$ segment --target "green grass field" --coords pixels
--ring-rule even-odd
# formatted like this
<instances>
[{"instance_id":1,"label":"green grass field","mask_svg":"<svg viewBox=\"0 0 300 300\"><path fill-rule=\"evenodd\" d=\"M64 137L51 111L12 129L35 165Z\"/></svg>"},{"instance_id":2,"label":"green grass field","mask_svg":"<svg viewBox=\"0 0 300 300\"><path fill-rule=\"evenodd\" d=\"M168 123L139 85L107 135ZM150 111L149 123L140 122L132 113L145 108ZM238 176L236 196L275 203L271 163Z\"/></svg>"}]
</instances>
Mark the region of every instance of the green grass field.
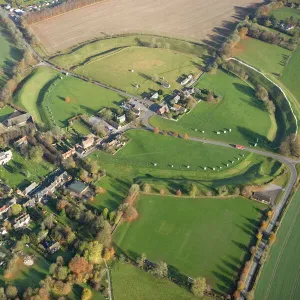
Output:
<instances>
[{"instance_id":1,"label":"green grass field","mask_svg":"<svg viewBox=\"0 0 300 300\"><path fill-rule=\"evenodd\" d=\"M0 179L7 184L13 188L18 188L22 189L28 186L31 182L35 181L37 182L41 181L41 178L45 176L49 173L54 169L53 165L44 161L41 163L36 163L33 161L22 156L18 152L13 151L13 158L8 164L4 166L0 166Z\"/></svg>"},{"instance_id":2,"label":"green grass field","mask_svg":"<svg viewBox=\"0 0 300 300\"><path fill-rule=\"evenodd\" d=\"M287 60L292 54L292 52L288 50L278 46L263 42L257 39L247 38L242 40L235 48L233 51L233 55L237 57L251 65L261 70L265 73L274 74L282 74ZM256 50L259 49L259 51Z\"/></svg>"},{"instance_id":3,"label":"green grass field","mask_svg":"<svg viewBox=\"0 0 300 300\"><path fill-rule=\"evenodd\" d=\"M207 103L203 101L196 106L190 113L184 116L177 122L171 121L155 116L150 119L151 124L160 128L181 133L187 133L191 136L193 136L247 145L254 142L258 138L262 137L273 140L276 129L276 123L265 110L261 102L255 96L255 91L241 80L218 69L217 74L211 75L205 74L200 80L197 85L198 88L209 88L224 98L217 104ZM217 135L216 131L224 130L229 128L233 129L231 133ZM204 135L200 132L204 130ZM198 129L197 133L194 129Z\"/></svg>"},{"instance_id":4,"label":"green grass field","mask_svg":"<svg viewBox=\"0 0 300 300\"><path fill-rule=\"evenodd\" d=\"M184 300L195 300L200 298L194 297L191 293L169 281L165 280L158 279L134 266L130 264L126 263L117 263L113 265L111 272L113 292L115 299L122 300L151 300L155 299L164 300L173 300L177 299ZM208 297L204 297L202 299L208 299Z\"/></svg>"},{"instance_id":5,"label":"green grass field","mask_svg":"<svg viewBox=\"0 0 300 300\"><path fill-rule=\"evenodd\" d=\"M300 258L298 254L298 250L300 246L300 236L299 232L300 220L299 216L300 214L300 192L298 189L289 207L278 232L276 241L271 250L269 257L262 270L261 276L260 276L256 290L256 299L267 300L296 299L300 299L300 291L299 272Z\"/></svg>"},{"instance_id":6,"label":"green grass field","mask_svg":"<svg viewBox=\"0 0 300 300\"><path fill-rule=\"evenodd\" d=\"M50 127L56 125L63 127L67 126L67 120L72 117L79 114L93 114L104 107L113 107L123 99L120 95L92 84L70 76L63 76L63 80L58 77L59 73L48 68L38 68L30 75L15 97L15 103L23 107L32 114L35 120L39 123L43 122L46 126ZM66 103L65 98L69 97L70 101Z\"/></svg>"},{"instance_id":7,"label":"green grass field","mask_svg":"<svg viewBox=\"0 0 300 300\"><path fill-rule=\"evenodd\" d=\"M283 7L272 11L271 14L274 15L275 18L279 20L284 20L291 17L292 15L295 18L300 18L300 12L299 10L287 7Z\"/></svg>"},{"instance_id":8,"label":"green grass field","mask_svg":"<svg viewBox=\"0 0 300 300\"><path fill-rule=\"evenodd\" d=\"M116 87L131 93L142 95L151 91L161 89L161 85L156 82L159 79L152 79L156 76L162 77L170 83L172 89L180 88L181 86L178 80L182 75L188 75L192 73L198 74L202 63L202 59L195 56L181 53L168 49L155 48L150 48L134 46L129 48L123 49L99 58L89 63L82 67L77 68L76 72L80 74L107 84L111 86ZM170 90L164 89L166 93ZM135 88L137 84L140 88ZM134 72L129 71L134 69Z\"/></svg>"},{"instance_id":9,"label":"green grass field","mask_svg":"<svg viewBox=\"0 0 300 300\"><path fill-rule=\"evenodd\" d=\"M197 56L200 56L206 52L204 48L200 45L186 41L179 40L166 37L158 37L150 35L130 35L126 36L116 37L106 39L102 39L97 41L88 43L78 47L77 46L65 53L57 55L51 58L51 62L57 65L68 69L77 66L106 55L118 49L126 47L137 46L152 47L156 44L163 48L168 48L174 51Z\"/></svg>"},{"instance_id":10,"label":"green grass field","mask_svg":"<svg viewBox=\"0 0 300 300\"><path fill-rule=\"evenodd\" d=\"M14 112L14 109L13 108L9 106L6 106L1 109L0 110L0 122L3 122L10 114Z\"/></svg>"},{"instance_id":11,"label":"green grass field","mask_svg":"<svg viewBox=\"0 0 300 300\"><path fill-rule=\"evenodd\" d=\"M97 196L90 204L101 209L107 207L114 210L126 196L130 186L134 182L151 184L154 192L159 192L160 188L164 188L167 193L174 194L179 188L184 194L188 194L191 183L197 184L200 195L209 189L213 189L225 184L229 188L250 183L255 183L260 184L271 181L273 177L278 175L282 169L281 163L266 158L251 154L244 153L245 157L240 156L242 152L232 148L222 148L210 145L185 140L172 137L168 137L144 131L131 131L127 134L132 140L114 156L100 151L93 153L89 157L98 161L102 168L107 171L107 176L99 181L97 184L105 188L106 192ZM236 161L228 167L222 164L230 161ZM203 170L204 163L208 170ZM157 163L156 168L152 163ZM187 165L191 166L187 170ZM215 172L211 169L215 167ZM180 151L177 149L185 149ZM237 157L241 158L237 161Z\"/></svg>"},{"instance_id":12,"label":"green grass field","mask_svg":"<svg viewBox=\"0 0 300 300\"><path fill-rule=\"evenodd\" d=\"M0 50L1 48L0 55L0 70L1 68L0 77L0 87L4 84L6 79L7 79L7 76L11 74L12 69L16 61L20 59L21 55L21 52L14 44L6 30L0 25Z\"/></svg>"},{"instance_id":13,"label":"green grass field","mask_svg":"<svg viewBox=\"0 0 300 300\"><path fill-rule=\"evenodd\" d=\"M152 196L140 196L136 206L140 216L136 221L121 224L114 236L114 240L118 246L131 257L135 258L142 253L146 253L149 259L154 262L161 260L166 261L173 271L192 277L205 276L212 287L218 291L224 293L233 292L236 277L244 261L248 256L248 248L255 234L264 205L256 202L237 197L223 199L213 198L191 199L191 198Z\"/></svg>"},{"instance_id":14,"label":"green grass field","mask_svg":"<svg viewBox=\"0 0 300 300\"><path fill-rule=\"evenodd\" d=\"M298 46L296 50L293 52L291 57L287 65L284 69L283 73L280 79L290 92L295 96L299 103L300 103L300 88L299 83L297 79L299 73L300 67L300 47Z\"/></svg>"}]
</instances>

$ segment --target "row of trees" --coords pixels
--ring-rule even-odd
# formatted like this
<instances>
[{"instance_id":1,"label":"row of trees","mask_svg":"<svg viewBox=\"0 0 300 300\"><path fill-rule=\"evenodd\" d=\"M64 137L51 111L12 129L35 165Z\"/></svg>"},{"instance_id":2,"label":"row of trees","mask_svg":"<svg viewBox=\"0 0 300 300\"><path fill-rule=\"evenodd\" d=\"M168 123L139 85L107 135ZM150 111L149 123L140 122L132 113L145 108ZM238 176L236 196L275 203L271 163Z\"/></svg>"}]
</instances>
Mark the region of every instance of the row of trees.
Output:
<instances>
[{"instance_id":1,"label":"row of trees","mask_svg":"<svg viewBox=\"0 0 300 300\"><path fill-rule=\"evenodd\" d=\"M60 15L69 11L83 7L95 3L103 1L101 0L67 0L61 4L52 8L45 9L38 12L32 12L28 14L24 17L27 22L29 25L47 19L51 18L55 16Z\"/></svg>"},{"instance_id":2,"label":"row of trees","mask_svg":"<svg viewBox=\"0 0 300 300\"><path fill-rule=\"evenodd\" d=\"M1 23L9 33L21 53L21 57L19 61L15 63L14 67L5 70L1 70L1 73L3 73L10 78L2 88L0 92L0 107L2 107L9 102L11 98L14 91L19 83L23 78L24 74L28 67L35 63L35 60L30 50L26 49L26 47L22 38L22 35L12 20L2 11L0 11L0 19Z\"/></svg>"},{"instance_id":3,"label":"row of trees","mask_svg":"<svg viewBox=\"0 0 300 300\"><path fill-rule=\"evenodd\" d=\"M153 264L148 261L145 253L142 253L140 257L137 258L136 263L138 267L150 273L154 276L158 278L168 278L169 276L169 272L167 263L160 261L156 264ZM191 286L191 292L196 296L200 298L204 296L207 291L211 288L207 285L206 280L204 277L200 277L193 279Z\"/></svg>"}]
</instances>

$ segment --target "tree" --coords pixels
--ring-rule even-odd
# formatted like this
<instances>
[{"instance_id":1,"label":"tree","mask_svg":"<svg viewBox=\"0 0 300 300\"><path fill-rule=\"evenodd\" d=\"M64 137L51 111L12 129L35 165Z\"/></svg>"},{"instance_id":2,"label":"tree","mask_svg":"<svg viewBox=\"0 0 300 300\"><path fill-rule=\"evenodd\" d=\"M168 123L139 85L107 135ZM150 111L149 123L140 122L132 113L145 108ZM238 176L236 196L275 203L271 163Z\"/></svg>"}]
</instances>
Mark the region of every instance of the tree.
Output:
<instances>
[{"instance_id":1,"label":"tree","mask_svg":"<svg viewBox=\"0 0 300 300\"><path fill-rule=\"evenodd\" d=\"M194 197L196 196L198 190L196 184L192 183L190 187L189 194L189 196Z\"/></svg>"},{"instance_id":2,"label":"tree","mask_svg":"<svg viewBox=\"0 0 300 300\"><path fill-rule=\"evenodd\" d=\"M18 293L18 291L16 287L12 285L8 285L5 291L7 297L9 298L13 298L17 297Z\"/></svg>"},{"instance_id":3,"label":"tree","mask_svg":"<svg viewBox=\"0 0 300 300\"><path fill-rule=\"evenodd\" d=\"M84 257L80 257L76 256L72 258L69 264L69 268L71 272L78 276L78 275L83 274L87 274L91 271L92 267L91 266Z\"/></svg>"},{"instance_id":4,"label":"tree","mask_svg":"<svg viewBox=\"0 0 300 300\"><path fill-rule=\"evenodd\" d=\"M151 185L149 184L145 184L143 187L143 191L146 193L150 193L151 191Z\"/></svg>"},{"instance_id":5,"label":"tree","mask_svg":"<svg viewBox=\"0 0 300 300\"><path fill-rule=\"evenodd\" d=\"M71 291L72 288L69 282L65 283L65 282L58 280L60 281L55 281L53 285L53 292L59 295L68 295Z\"/></svg>"},{"instance_id":6,"label":"tree","mask_svg":"<svg viewBox=\"0 0 300 300\"><path fill-rule=\"evenodd\" d=\"M246 299L249 300L255 300L255 297L254 290L249 291L246 295Z\"/></svg>"},{"instance_id":7,"label":"tree","mask_svg":"<svg viewBox=\"0 0 300 300\"><path fill-rule=\"evenodd\" d=\"M233 294L234 299L239 299L240 295L240 293L237 289Z\"/></svg>"},{"instance_id":8,"label":"tree","mask_svg":"<svg viewBox=\"0 0 300 300\"><path fill-rule=\"evenodd\" d=\"M195 278L192 284L191 290L194 295L198 297L203 297L204 294L207 288L206 279L203 277L197 277L199 278Z\"/></svg>"},{"instance_id":9,"label":"tree","mask_svg":"<svg viewBox=\"0 0 300 300\"><path fill-rule=\"evenodd\" d=\"M132 221L136 219L138 217L138 213L136 209L132 206L128 206L128 207L125 212L124 216L128 221Z\"/></svg>"},{"instance_id":10,"label":"tree","mask_svg":"<svg viewBox=\"0 0 300 300\"><path fill-rule=\"evenodd\" d=\"M147 258L146 254L144 253L143 252L139 258L138 256L137 263L140 268L144 268L145 266L145 262Z\"/></svg>"},{"instance_id":11,"label":"tree","mask_svg":"<svg viewBox=\"0 0 300 300\"><path fill-rule=\"evenodd\" d=\"M66 96L68 97L65 97L65 102L68 103L71 101L70 97Z\"/></svg>"},{"instance_id":12,"label":"tree","mask_svg":"<svg viewBox=\"0 0 300 300\"><path fill-rule=\"evenodd\" d=\"M239 29L239 34L242 39L243 39L247 36L248 32L248 27L243 27Z\"/></svg>"},{"instance_id":13,"label":"tree","mask_svg":"<svg viewBox=\"0 0 300 300\"><path fill-rule=\"evenodd\" d=\"M222 185L224 186L220 186L218 189L218 194L221 196L223 196L227 194L228 193L228 189L227 189L226 185Z\"/></svg>"},{"instance_id":14,"label":"tree","mask_svg":"<svg viewBox=\"0 0 300 300\"><path fill-rule=\"evenodd\" d=\"M268 240L269 240L269 244L273 244L276 240L276 234L273 232L271 232L271 233Z\"/></svg>"},{"instance_id":15,"label":"tree","mask_svg":"<svg viewBox=\"0 0 300 300\"><path fill-rule=\"evenodd\" d=\"M43 149L39 146L33 146L29 151L29 155L30 159L37 163L40 163L42 161L43 153Z\"/></svg>"},{"instance_id":16,"label":"tree","mask_svg":"<svg viewBox=\"0 0 300 300\"><path fill-rule=\"evenodd\" d=\"M165 130L163 130L163 135L166 136L168 135L168 132Z\"/></svg>"},{"instance_id":17,"label":"tree","mask_svg":"<svg viewBox=\"0 0 300 300\"><path fill-rule=\"evenodd\" d=\"M264 101L264 102L269 100L269 96L268 92L263 86L259 85L258 85L256 89L256 94L257 98L258 98L263 101Z\"/></svg>"},{"instance_id":18,"label":"tree","mask_svg":"<svg viewBox=\"0 0 300 300\"><path fill-rule=\"evenodd\" d=\"M166 278L168 275L168 267L166 263L162 261L159 261L152 270L151 272L155 277L162 278Z\"/></svg>"},{"instance_id":19,"label":"tree","mask_svg":"<svg viewBox=\"0 0 300 300\"><path fill-rule=\"evenodd\" d=\"M188 136L185 132L183 135L183 139L188 139Z\"/></svg>"},{"instance_id":20,"label":"tree","mask_svg":"<svg viewBox=\"0 0 300 300\"><path fill-rule=\"evenodd\" d=\"M86 288L84 288L82 292L81 299L82 300L90 300L92 297L92 293L90 289Z\"/></svg>"},{"instance_id":21,"label":"tree","mask_svg":"<svg viewBox=\"0 0 300 300\"><path fill-rule=\"evenodd\" d=\"M10 214L14 216L16 216L20 214L22 210L22 206L19 204L13 204L10 208Z\"/></svg>"},{"instance_id":22,"label":"tree","mask_svg":"<svg viewBox=\"0 0 300 300\"><path fill-rule=\"evenodd\" d=\"M112 230L111 226L108 221L104 221L103 226L103 227L97 234L97 241L103 245L105 247L110 247L111 245L111 234Z\"/></svg>"},{"instance_id":23,"label":"tree","mask_svg":"<svg viewBox=\"0 0 300 300\"><path fill-rule=\"evenodd\" d=\"M213 93L212 92L208 92L210 93L207 95L206 101L211 103L215 103L215 98Z\"/></svg>"},{"instance_id":24,"label":"tree","mask_svg":"<svg viewBox=\"0 0 300 300\"><path fill-rule=\"evenodd\" d=\"M179 188L176 192L176 194L178 197L182 196L182 193L180 189Z\"/></svg>"},{"instance_id":25,"label":"tree","mask_svg":"<svg viewBox=\"0 0 300 300\"><path fill-rule=\"evenodd\" d=\"M157 127L155 127L153 131L154 133L158 134L160 131L161 130Z\"/></svg>"},{"instance_id":26,"label":"tree","mask_svg":"<svg viewBox=\"0 0 300 300\"><path fill-rule=\"evenodd\" d=\"M162 189L160 189L160 195L165 195L165 191L162 187Z\"/></svg>"},{"instance_id":27,"label":"tree","mask_svg":"<svg viewBox=\"0 0 300 300\"><path fill-rule=\"evenodd\" d=\"M107 219L109 211L108 212L108 208L104 208L104 209L102 213L104 219Z\"/></svg>"},{"instance_id":28,"label":"tree","mask_svg":"<svg viewBox=\"0 0 300 300\"><path fill-rule=\"evenodd\" d=\"M63 165L65 169L72 169L76 167L76 164L72 157L70 157L68 158L63 161Z\"/></svg>"},{"instance_id":29,"label":"tree","mask_svg":"<svg viewBox=\"0 0 300 300\"><path fill-rule=\"evenodd\" d=\"M129 191L129 196L132 197L136 197L140 190L140 188L138 184L132 184Z\"/></svg>"}]
</instances>

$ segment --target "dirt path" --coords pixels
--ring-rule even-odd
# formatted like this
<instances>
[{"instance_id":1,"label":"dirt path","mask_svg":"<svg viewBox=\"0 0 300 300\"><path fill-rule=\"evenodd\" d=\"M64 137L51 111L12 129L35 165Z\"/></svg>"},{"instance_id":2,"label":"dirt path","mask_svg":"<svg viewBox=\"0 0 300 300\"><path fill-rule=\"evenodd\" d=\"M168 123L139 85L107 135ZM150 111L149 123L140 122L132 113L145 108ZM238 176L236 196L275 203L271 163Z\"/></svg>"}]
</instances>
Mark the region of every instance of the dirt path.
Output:
<instances>
[{"instance_id":1,"label":"dirt path","mask_svg":"<svg viewBox=\"0 0 300 300\"><path fill-rule=\"evenodd\" d=\"M87 40L106 34L129 33L152 33L189 39L200 41L212 34L223 35L227 34L223 27L228 25L225 21L230 22L246 14L246 7L262 2L261 0L177 0L110 0L102 3L99 3L50 19L32 25L33 30L45 47L48 52L53 53L67 48Z\"/></svg>"}]
</instances>

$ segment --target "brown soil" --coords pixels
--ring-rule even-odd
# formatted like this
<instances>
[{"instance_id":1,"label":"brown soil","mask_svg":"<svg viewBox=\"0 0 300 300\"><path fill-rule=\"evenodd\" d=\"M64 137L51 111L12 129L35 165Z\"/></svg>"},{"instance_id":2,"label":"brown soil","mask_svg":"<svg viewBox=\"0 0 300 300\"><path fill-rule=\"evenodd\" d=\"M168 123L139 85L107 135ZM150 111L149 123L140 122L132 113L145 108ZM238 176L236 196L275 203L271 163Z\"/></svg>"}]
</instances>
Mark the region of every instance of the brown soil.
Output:
<instances>
[{"instance_id":1,"label":"brown soil","mask_svg":"<svg viewBox=\"0 0 300 300\"><path fill-rule=\"evenodd\" d=\"M49 53L54 53L90 39L103 35L107 35L122 33L152 33L200 41L206 38L211 38L210 34L216 38L225 37L227 33L224 27L228 27L229 22L235 21L247 13L246 7L262 2L262 0L163 0L111 0L85 7L32 25L32 29Z\"/></svg>"}]
</instances>

